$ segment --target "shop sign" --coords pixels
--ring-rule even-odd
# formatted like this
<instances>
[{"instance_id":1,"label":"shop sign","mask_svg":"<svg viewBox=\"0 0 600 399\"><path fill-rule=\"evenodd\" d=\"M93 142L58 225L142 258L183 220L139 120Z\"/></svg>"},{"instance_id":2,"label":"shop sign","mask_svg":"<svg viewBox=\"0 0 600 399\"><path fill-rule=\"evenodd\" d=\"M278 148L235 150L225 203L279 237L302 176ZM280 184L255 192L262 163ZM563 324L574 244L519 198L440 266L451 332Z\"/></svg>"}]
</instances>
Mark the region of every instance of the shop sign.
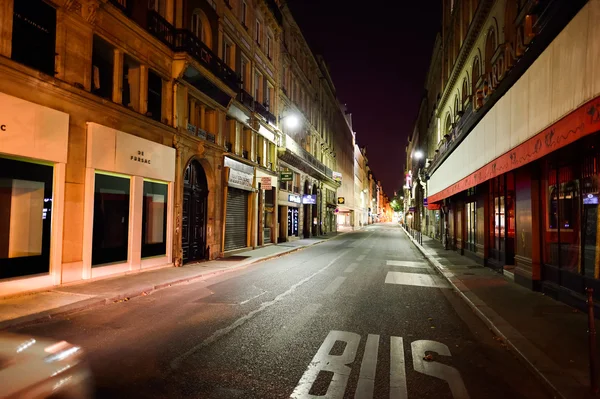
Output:
<instances>
[{"instance_id":1,"label":"shop sign","mask_svg":"<svg viewBox=\"0 0 600 399\"><path fill-rule=\"evenodd\" d=\"M333 171L332 174L333 180L339 183L343 182L342 181L342 173Z\"/></svg>"},{"instance_id":2,"label":"shop sign","mask_svg":"<svg viewBox=\"0 0 600 399\"><path fill-rule=\"evenodd\" d=\"M149 157L144 154L144 151L138 150L136 153L130 156L130 160L134 161L135 162L143 163L147 164L151 164L151 159L147 158Z\"/></svg>"},{"instance_id":3,"label":"shop sign","mask_svg":"<svg viewBox=\"0 0 600 399\"><path fill-rule=\"evenodd\" d=\"M425 198L424 197L423 202L424 207L427 207L428 205L428 200L429 199Z\"/></svg>"},{"instance_id":4,"label":"shop sign","mask_svg":"<svg viewBox=\"0 0 600 399\"><path fill-rule=\"evenodd\" d=\"M311 194L313 195L303 195L302 199L302 203L305 204L316 204L317 202L316 194Z\"/></svg>"},{"instance_id":5,"label":"shop sign","mask_svg":"<svg viewBox=\"0 0 600 399\"><path fill-rule=\"evenodd\" d=\"M7 131L7 125L5 124L0 124L0 131L4 131L3 132Z\"/></svg>"},{"instance_id":6,"label":"shop sign","mask_svg":"<svg viewBox=\"0 0 600 399\"><path fill-rule=\"evenodd\" d=\"M280 172L280 180L285 182L289 181L293 181L293 172L289 171L284 171Z\"/></svg>"},{"instance_id":7,"label":"shop sign","mask_svg":"<svg viewBox=\"0 0 600 399\"><path fill-rule=\"evenodd\" d=\"M302 202L302 197L299 195L293 194L289 194L288 197L288 201L294 203L301 204Z\"/></svg>"},{"instance_id":8,"label":"shop sign","mask_svg":"<svg viewBox=\"0 0 600 399\"><path fill-rule=\"evenodd\" d=\"M415 207L409 207L409 210L407 211L411 212L415 212Z\"/></svg>"},{"instance_id":9,"label":"shop sign","mask_svg":"<svg viewBox=\"0 0 600 399\"><path fill-rule=\"evenodd\" d=\"M234 169L229 169L229 177L228 184L234 187L240 188L241 189L252 190L253 186L253 175L242 172Z\"/></svg>"},{"instance_id":10,"label":"shop sign","mask_svg":"<svg viewBox=\"0 0 600 399\"><path fill-rule=\"evenodd\" d=\"M261 188L264 190L271 190L272 188L272 181L271 177L261 177Z\"/></svg>"},{"instance_id":11,"label":"shop sign","mask_svg":"<svg viewBox=\"0 0 600 399\"><path fill-rule=\"evenodd\" d=\"M337 202L339 204L345 204L345 197L338 197Z\"/></svg>"}]
</instances>

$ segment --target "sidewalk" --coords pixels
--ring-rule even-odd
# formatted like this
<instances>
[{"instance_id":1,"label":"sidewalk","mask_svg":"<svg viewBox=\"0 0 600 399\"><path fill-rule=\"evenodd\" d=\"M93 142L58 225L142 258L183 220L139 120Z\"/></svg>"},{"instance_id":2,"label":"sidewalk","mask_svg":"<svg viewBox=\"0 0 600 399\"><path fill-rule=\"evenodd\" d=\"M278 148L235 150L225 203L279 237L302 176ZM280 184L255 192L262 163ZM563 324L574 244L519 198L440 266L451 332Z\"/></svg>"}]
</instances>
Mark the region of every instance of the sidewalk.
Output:
<instances>
[{"instance_id":1,"label":"sidewalk","mask_svg":"<svg viewBox=\"0 0 600 399\"><path fill-rule=\"evenodd\" d=\"M303 248L312 246L341 235L341 232L323 237L318 237L287 242L240 253L228 258L224 258L212 261L190 264L180 267L168 267L132 274L113 277L67 286L61 286L43 291L0 299L0 330L43 319L88 308L102 305L146 294L152 291L171 286L209 278L220 274L238 270L253 264L294 252Z\"/></svg>"},{"instance_id":2,"label":"sidewalk","mask_svg":"<svg viewBox=\"0 0 600 399\"><path fill-rule=\"evenodd\" d=\"M445 250L439 241L423 236L423 245L419 244L409 236L411 240L440 273L451 283L455 290L494 333L553 391L556 397L581 399L591 397L589 390L588 326L587 315L539 293L520 286L502 275L480 265L466 257L450 250Z\"/></svg>"}]
</instances>

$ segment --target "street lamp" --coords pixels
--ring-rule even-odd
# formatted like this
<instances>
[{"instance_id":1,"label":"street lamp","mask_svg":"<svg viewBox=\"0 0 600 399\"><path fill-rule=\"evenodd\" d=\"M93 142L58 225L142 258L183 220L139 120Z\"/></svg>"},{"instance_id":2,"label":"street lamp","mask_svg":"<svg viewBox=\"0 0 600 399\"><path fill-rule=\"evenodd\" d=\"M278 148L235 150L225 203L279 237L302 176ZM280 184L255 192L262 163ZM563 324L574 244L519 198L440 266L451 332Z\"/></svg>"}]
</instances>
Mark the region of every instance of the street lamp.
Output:
<instances>
[{"instance_id":1,"label":"street lamp","mask_svg":"<svg viewBox=\"0 0 600 399\"><path fill-rule=\"evenodd\" d=\"M294 114L290 114L284 117L280 117L279 119L280 123L282 120L284 124L287 128L291 129L295 129L300 123L300 121L297 115Z\"/></svg>"},{"instance_id":2,"label":"street lamp","mask_svg":"<svg viewBox=\"0 0 600 399\"><path fill-rule=\"evenodd\" d=\"M418 150L413 154L413 156L415 159L420 160L420 159L423 158L423 154L424 155L422 151Z\"/></svg>"}]
</instances>

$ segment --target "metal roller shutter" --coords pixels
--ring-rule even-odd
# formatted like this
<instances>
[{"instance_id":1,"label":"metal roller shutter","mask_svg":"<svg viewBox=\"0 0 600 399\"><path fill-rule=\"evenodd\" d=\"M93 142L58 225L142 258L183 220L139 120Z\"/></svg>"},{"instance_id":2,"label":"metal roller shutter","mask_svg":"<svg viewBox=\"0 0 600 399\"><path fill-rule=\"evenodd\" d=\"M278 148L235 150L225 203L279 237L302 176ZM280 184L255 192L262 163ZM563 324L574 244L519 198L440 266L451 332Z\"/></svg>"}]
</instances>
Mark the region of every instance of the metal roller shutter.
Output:
<instances>
[{"instance_id":1,"label":"metal roller shutter","mask_svg":"<svg viewBox=\"0 0 600 399\"><path fill-rule=\"evenodd\" d=\"M248 208L248 191L241 190L233 187L228 187L227 204L226 222L225 233L225 239L224 250L227 251L247 247L247 230Z\"/></svg>"}]
</instances>

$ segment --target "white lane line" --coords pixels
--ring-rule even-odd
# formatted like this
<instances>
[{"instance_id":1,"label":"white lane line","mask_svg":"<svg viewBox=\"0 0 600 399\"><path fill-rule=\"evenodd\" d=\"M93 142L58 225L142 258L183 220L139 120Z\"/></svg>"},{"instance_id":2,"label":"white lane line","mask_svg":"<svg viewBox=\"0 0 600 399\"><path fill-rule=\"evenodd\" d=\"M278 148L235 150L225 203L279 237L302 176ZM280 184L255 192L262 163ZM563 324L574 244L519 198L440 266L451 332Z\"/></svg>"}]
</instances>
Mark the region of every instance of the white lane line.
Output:
<instances>
[{"instance_id":1,"label":"white lane line","mask_svg":"<svg viewBox=\"0 0 600 399\"><path fill-rule=\"evenodd\" d=\"M361 364L360 373L355 395L354 399L373 399L374 384L380 336L378 335L369 334L367 338L363 359Z\"/></svg>"},{"instance_id":2,"label":"white lane line","mask_svg":"<svg viewBox=\"0 0 600 399\"><path fill-rule=\"evenodd\" d=\"M390 356L391 360L390 367L390 399L407 399L407 385L405 367L405 361L403 343L403 338L393 336L391 337Z\"/></svg>"},{"instance_id":3,"label":"white lane line","mask_svg":"<svg viewBox=\"0 0 600 399\"><path fill-rule=\"evenodd\" d=\"M357 257L356 260L358 261L362 261L364 260L366 256L365 255L361 255Z\"/></svg>"},{"instance_id":4,"label":"white lane line","mask_svg":"<svg viewBox=\"0 0 600 399\"><path fill-rule=\"evenodd\" d=\"M437 288L449 288L448 284L439 277L425 274L408 273L398 272L388 272L386 276L385 283L392 284L405 285L426 287Z\"/></svg>"},{"instance_id":5,"label":"white lane line","mask_svg":"<svg viewBox=\"0 0 600 399\"><path fill-rule=\"evenodd\" d=\"M241 305L243 305L267 293L267 291L263 291L263 292L252 297L239 303Z\"/></svg>"},{"instance_id":6,"label":"white lane line","mask_svg":"<svg viewBox=\"0 0 600 399\"><path fill-rule=\"evenodd\" d=\"M334 294L336 290L342 285L346 278L347 277L338 277L332 281L325 289L322 294L329 295Z\"/></svg>"},{"instance_id":7,"label":"white lane line","mask_svg":"<svg viewBox=\"0 0 600 399\"><path fill-rule=\"evenodd\" d=\"M336 262L350 251L350 248L342 252L325 266L312 274L296 283L284 292L276 296L273 300L262 303L259 308L256 309L241 317L228 326L216 331L210 336L181 355L173 359L170 364L171 368L174 369L178 368L183 360L204 347L211 344L243 324L265 310L279 302L294 292L297 288L301 286L329 268Z\"/></svg>"},{"instance_id":8,"label":"white lane line","mask_svg":"<svg viewBox=\"0 0 600 399\"><path fill-rule=\"evenodd\" d=\"M351 273L355 270L358 265L357 263L353 263L348 266L348 268L343 272L347 273Z\"/></svg>"},{"instance_id":9,"label":"white lane line","mask_svg":"<svg viewBox=\"0 0 600 399\"><path fill-rule=\"evenodd\" d=\"M296 314L279 329L276 334L273 335L265 347L275 351L280 350L281 347L289 341L293 342L290 336L301 330L307 323L320 309L322 305L318 303L311 303L305 307L298 313Z\"/></svg>"},{"instance_id":10,"label":"white lane line","mask_svg":"<svg viewBox=\"0 0 600 399\"><path fill-rule=\"evenodd\" d=\"M401 266L406 267L423 268L427 268L429 267L427 263L428 262L407 261L387 260L386 263L389 266Z\"/></svg>"}]
</instances>

